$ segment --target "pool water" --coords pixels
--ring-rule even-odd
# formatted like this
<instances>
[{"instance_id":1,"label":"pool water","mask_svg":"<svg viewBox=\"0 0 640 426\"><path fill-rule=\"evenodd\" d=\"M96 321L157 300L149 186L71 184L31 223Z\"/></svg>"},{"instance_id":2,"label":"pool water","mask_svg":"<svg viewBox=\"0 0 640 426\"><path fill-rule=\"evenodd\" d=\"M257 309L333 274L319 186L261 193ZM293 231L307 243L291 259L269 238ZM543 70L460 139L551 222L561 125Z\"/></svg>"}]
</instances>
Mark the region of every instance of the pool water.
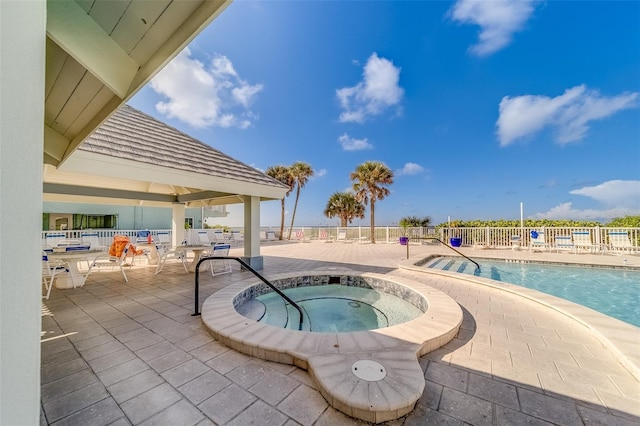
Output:
<instances>
[{"instance_id":1,"label":"pool water","mask_svg":"<svg viewBox=\"0 0 640 426\"><path fill-rule=\"evenodd\" d=\"M640 271L589 267L565 266L536 263L527 263L481 260L479 272L471 261L448 257L440 257L428 261L423 265L426 267L474 275L517 285L547 293L585 306L610 316L640 327Z\"/></svg>"},{"instance_id":2,"label":"pool water","mask_svg":"<svg viewBox=\"0 0 640 426\"><path fill-rule=\"evenodd\" d=\"M348 332L377 329L399 324L409 321L423 315L423 312L412 304L394 295L366 288L347 286L336 284L292 288L282 291L303 309L303 321L302 330L317 332ZM297 310L287 303L277 293L268 293L255 298L265 305L265 314L259 321L283 328L298 329L299 318Z\"/></svg>"}]
</instances>

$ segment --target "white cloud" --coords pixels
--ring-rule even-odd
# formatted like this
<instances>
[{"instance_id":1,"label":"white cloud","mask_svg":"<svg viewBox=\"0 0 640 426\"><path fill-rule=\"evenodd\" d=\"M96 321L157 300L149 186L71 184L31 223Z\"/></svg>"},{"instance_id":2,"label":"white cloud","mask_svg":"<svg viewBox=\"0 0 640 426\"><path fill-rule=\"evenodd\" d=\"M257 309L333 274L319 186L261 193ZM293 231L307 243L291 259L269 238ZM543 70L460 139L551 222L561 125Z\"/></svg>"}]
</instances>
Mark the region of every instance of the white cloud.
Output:
<instances>
[{"instance_id":1,"label":"white cloud","mask_svg":"<svg viewBox=\"0 0 640 426\"><path fill-rule=\"evenodd\" d=\"M466 24L471 24L480 26L479 40L477 44L470 47L469 51L478 56L487 56L505 47L511 43L514 33L522 30L526 22L533 13L535 0L506 0L490 1L468 0L458 0L449 13L453 20Z\"/></svg>"},{"instance_id":2,"label":"white cloud","mask_svg":"<svg viewBox=\"0 0 640 426\"><path fill-rule=\"evenodd\" d=\"M338 141L344 151L353 151L369 149L373 149L373 146L369 143L367 138L362 139L358 139L352 138L347 134L345 133L338 138Z\"/></svg>"},{"instance_id":3,"label":"white cloud","mask_svg":"<svg viewBox=\"0 0 640 426\"><path fill-rule=\"evenodd\" d=\"M527 95L512 97L505 96L501 101L499 107L499 117L496 124L497 131L501 146L507 146L516 140L533 134L547 127L551 127L555 129L557 143L564 144L577 141L585 137L589 129L589 122L607 117L625 109L636 107L639 93L625 93L612 97L604 97L596 90L588 90L584 84L566 90L563 94L553 98L540 95Z\"/></svg>"},{"instance_id":4,"label":"white cloud","mask_svg":"<svg viewBox=\"0 0 640 426\"><path fill-rule=\"evenodd\" d=\"M534 214L534 218L545 219L593 220L610 220L616 217L621 217L640 214L640 181L634 180L611 180L595 186L585 187L575 190L570 191L571 194L586 196L604 205L605 209L585 209L581 210L572 208L572 203L568 202L560 204L546 212Z\"/></svg>"},{"instance_id":5,"label":"white cloud","mask_svg":"<svg viewBox=\"0 0 640 426\"><path fill-rule=\"evenodd\" d=\"M399 105L405 91L399 85L400 68L394 66L392 62L384 58L379 58L375 52L369 58L364 68L363 81L352 87L345 87L335 91L343 111L340 115L339 121L363 123L366 119L379 114L388 108Z\"/></svg>"},{"instance_id":6,"label":"white cloud","mask_svg":"<svg viewBox=\"0 0 640 426\"><path fill-rule=\"evenodd\" d=\"M166 100L156 104L156 110L170 118L176 118L198 128L213 127L211 126L247 128L258 118L250 109L251 105L257 95L263 88L261 84L252 85L239 77L231 62L226 56L216 55L211 61L208 67L200 61L191 57L190 49L186 48L150 81L150 85L153 90L167 98Z\"/></svg>"},{"instance_id":7,"label":"white cloud","mask_svg":"<svg viewBox=\"0 0 640 426\"><path fill-rule=\"evenodd\" d=\"M327 174L327 170L325 169L320 169L316 171L314 171L314 175L310 178L313 179L325 176Z\"/></svg>"},{"instance_id":8,"label":"white cloud","mask_svg":"<svg viewBox=\"0 0 640 426\"><path fill-rule=\"evenodd\" d=\"M424 169L423 167L415 163L413 163L409 162L405 164L403 168L395 171L395 175L397 176L406 175L416 175L421 173L425 170Z\"/></svg>"},{"instance_id":9,"label":"white cloud","mask_svg":"<svg viewBox=\"0 0 640 426\"><path fill-rule=\"evenodd\" d=\"M611 180L595 186L585 187L575 190L570 191L571 194L586 196L604 204L603 205L623 208L636 209L640 210L640 181L634 180Z\"/></svg>"},{"instance_id":10,"label":"white cloud","mask_svg":"<svg viewBox=\"0 0 640 426\"><path fill-rule=\"evenodd\" d=\"M532 216L534 219L567 220L580 220L609 221L614 218L640 214L640 209L613 208L609 209L575 209L572 207L572 203L568 202L556 206L546 212L541 213L537 213Z\"/></svg>"}]
</instances>

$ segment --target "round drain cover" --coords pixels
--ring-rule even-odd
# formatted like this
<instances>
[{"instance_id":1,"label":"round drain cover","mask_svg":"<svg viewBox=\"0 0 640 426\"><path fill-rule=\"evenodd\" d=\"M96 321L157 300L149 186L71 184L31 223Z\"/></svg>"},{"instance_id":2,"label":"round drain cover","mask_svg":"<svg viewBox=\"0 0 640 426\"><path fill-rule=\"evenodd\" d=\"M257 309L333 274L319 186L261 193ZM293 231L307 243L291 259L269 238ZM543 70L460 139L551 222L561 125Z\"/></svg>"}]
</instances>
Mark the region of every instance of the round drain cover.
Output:
<instances>
[{"instance_id":1,"label":"round drain cover","mask_svg":"<svg viewBox=\"0 0 640 426\"><path fill-rule=\"evenodd\" d=\"M386 376L386 369L379 363L374 361L368 360L360 360L355 362L352 366L352 371L355 376L362 380L373 382L374 381L378 381L384 379Z\"/></svg>"}]
</instances>

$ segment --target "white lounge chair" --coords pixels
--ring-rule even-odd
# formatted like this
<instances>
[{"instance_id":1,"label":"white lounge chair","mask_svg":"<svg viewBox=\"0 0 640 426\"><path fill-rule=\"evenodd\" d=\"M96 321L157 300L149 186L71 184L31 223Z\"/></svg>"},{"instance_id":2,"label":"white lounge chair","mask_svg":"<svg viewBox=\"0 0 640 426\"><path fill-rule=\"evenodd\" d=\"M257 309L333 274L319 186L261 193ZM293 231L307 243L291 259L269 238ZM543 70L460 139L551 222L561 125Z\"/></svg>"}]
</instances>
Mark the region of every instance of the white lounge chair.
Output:
<instances>
[{"instance_id":1,"label":"white lounge chair","mask_svg":"<svg viewBox=\"0 0 640 426\"><path fill-rule=\"evenodd\" d=\"M48 247L56 247L58 246L58 242L62 241L66 239L66 234L64 233L47 233L45 237L45 246Z\"/></svg>"},{"instance_id":2,"label":"white lounge chair","mask_svg":"<svg viewBox=\"0 0 640 426\"><path fill-rule=\"evenodd\" d=\"M124 278L125 282L129 282L125 272L124 267L126 264L126 259L132 246L130 242L127 242L119 255L118 254L114 255L107 254L96 257L94 261L92 262L88 272L89 275L94 268L108 267L113 268L119 268Z\"/></svg>"},{"instance_id":3,"label":"white lounge chair","mask_svg":"<svg viewBox=\"0 0 640 426\"><path fill-rule=\"evenodd\" d=\"M209 261L212 276L224 274L232 272L231 259L225 259L223 260L213 260ZM212 249L209 255L212 256L221 256L228 257L231 246L230 244L216 244ZM216 268L218 266L222 266L220 267Z\"/></svg>"},{"instance_id":4,"label":"white lounge chair","mask_svg":"<svg viewBox=\"0 0 640 426\"><path fill-rule=\"evenodd\" d=\"M238 231L232 231L231 236L231 242L243 242L244 240L243 235Z\"/></svg>"},{"instance_id":5,"label":"white lounge chair","mask_svg":"<svg viewBox=\"0 0 640 426\"><path fill-rule=\"evenodd\" d=\"M638 251L638 247L636 247L632 244L627 231L608 231L609 246L609 250L615 253L633 253Z\"/></svg>"},{"instance_id":6,"label":"white lounge chair","mask_svg":"<svg viewBox=\"0 0 640 426\"><path fill-rule=\"evenodd\" d=\"M354 241L347 239L346 235L348 233L345 231L339 231L336 240L336 242L352 243Z\"/></svg>"},{"instance_id":7,"label":"white lounge chair","mask_svg":"<svg viewBox=\"0 0 640 426\"><path fill-rule=\"evenodd\" d=\"M555 242L554 247L557 252L564 251L568 251L573 252L575 248L574 244L572 241L572 237L568 235L559 235L555 237Z\"/></svg>"},{"instance_id":8,"label":"white lounge chair","mask_svg":"<svg viewBox=\"0 0 640 426\"><path fill-rule=\"evenodd\" d=\"M266 241L267 239L266 232L264 231L260 231L259 235L260 239L260 241Z\"/></svg>"},{"instance_id":9,"label":"white lounge chair","mask_svg":"<svg viewBox=\"0 0 640 426\"><path fill-rule=\"evenodd\" d=\"M548 250L550 245L546 242L545 234L544 230L533 230L529 233L531 238L530 241L529 252L537 249Z\"/></svg>"},{"instance_id":10,"label":"white lounge chair","mask_svg":"<svg viewBox=\"0 0 640 426\"><path fill-rule=\"evenodd\" d=\"M215 243L224 243L225 241L225 239L223 231L218 229L219 230L214 230L213 234Z\"/></svg>"},{"instance_id":11,"label":"white lounge chair","mask_svg":"<svg viewBox=\"0 0 640 426\"><path fill-rule=\"evenodd\" d=\"M575 252L577 253L579 249L585 249L591 252L595 252L596 246L592 243L590 233L589 231L576 231L572 233L574 248Z\"/></svg>"},{"instance_id":12,"label":"white lounge chair","mask_svg":"<svg viewBox=\"0 0 640 426\"><path fill-rule=\"evenodd\" d=\"M184 268L185 272L189 273L187 262L187 258L185 250L180 250L180 248L174 249L161 244L156 244L156 248L159 258L157 266L154 275L156 275L162 271L167 260L177 260L181 262Z\"/></svg>"},{"instance_id":13,"label":"white lounge chair","mask_svg":"<svg viewBox=\"0 0 640 426\"><path fill-rule=\"evenodd\" d=\"M520 250L522 245L521 236L519 235L512 235L510 238L510 242L512 250Z\"/></svg>"},{"instance_id":14,"label":"white lounge chair","mask_svg":"<svg viewBox=\"0 0 640 426\"><path fill-rule=\"evenodd\" d=\"M91 232L89 233L81 233L81 237L82 243L89 244L92 251L93 250L99 250L106 251L108 248L108 246L102 245L99 239L99 236L97 232Z\"/></svg>"},{"instance_id":15,"label":"white lounge chair","mask_svg":"<svg viewBox=\"0 0 640 426\"><path fill-rule=\"evenodd\" d=\"M207 231L198 231L198 236L199 244L205 246L211 246L215 244L215 242L211 242L209 239Z\"/></svg>"},{"instance_id":16,"label":"white lounge chair","mask_svg":"<svg viewBox=\"0 0 640 426\"><path fill-rule=\"evenodd\" d=\"M267 231L266 235L267 239L267 241L275 241L277 239L275 233L276 232L271 231Z\"/></svg>"},{"instance_id":17,"label":"white lounge chair","mask_svg":"<svg viewBox=\"0 0 640 426\"><path fill-rule=\"evenodd\" d=\"M172 246L172 243L170 233L166 231L159 231L157 234L157 239L158 237L159 244L166 248Z\"/></svg>"}]
</instances>

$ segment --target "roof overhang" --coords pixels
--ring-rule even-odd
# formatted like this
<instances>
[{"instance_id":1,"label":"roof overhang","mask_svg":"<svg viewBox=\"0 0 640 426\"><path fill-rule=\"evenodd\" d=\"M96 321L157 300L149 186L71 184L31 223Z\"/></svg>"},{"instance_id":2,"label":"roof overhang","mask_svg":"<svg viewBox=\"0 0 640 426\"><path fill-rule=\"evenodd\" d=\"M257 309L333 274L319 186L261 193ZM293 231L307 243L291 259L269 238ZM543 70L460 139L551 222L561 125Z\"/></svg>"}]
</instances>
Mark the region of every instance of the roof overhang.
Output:
<instances>
[{"instance_id":1,"label":"roof overhang","mask_svg":"<svg viewBox=\"0 0 640 426\"><path fill-rule=\"evenodd\" d=\"M85 203L156 206L167 207L178 202L188 207L199 207L240 203L244 201L246 196L257 196L263 201L284 198L287 188L269 186L258 183L247 182L221 177L216 177L144 163L78 150L59 168L49 165L44 165L43 182L43 200L48 201L57 201Z\"/></svg>"},{"instance_id":2,"label":"roof overhang","mask_svg":"<svg viewBox=\"0 0 640 426\"><path fill-rule=\"evenodd\" d=\"M136 0L118 2L107 0L78 1L70 0L47 0L47 24L44 139L45 163L58 166L66 162L82 142L120 106L128 100L230 4L231 0L156 1Z\"/></svg>"}]
</instances>

